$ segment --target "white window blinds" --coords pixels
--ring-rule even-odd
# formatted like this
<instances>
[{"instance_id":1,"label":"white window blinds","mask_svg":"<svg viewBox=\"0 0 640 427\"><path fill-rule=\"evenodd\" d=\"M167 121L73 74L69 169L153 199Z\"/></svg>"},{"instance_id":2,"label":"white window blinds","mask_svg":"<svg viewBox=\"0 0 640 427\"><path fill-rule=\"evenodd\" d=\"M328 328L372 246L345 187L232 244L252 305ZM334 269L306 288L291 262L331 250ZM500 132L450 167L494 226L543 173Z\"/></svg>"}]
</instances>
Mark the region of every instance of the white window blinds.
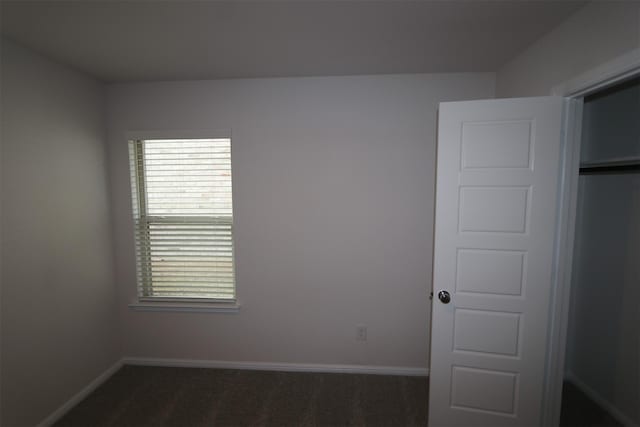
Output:
<instances>
[{"instance_id":1,"label":"white window blinds","mask_svg":"<svg viewBox=\"0 0 640 427\"><path fill-rule=\"evenodd\" d=\"M232 232L233 220L232 209L231 142L229 138L219 139L162 139L136 140L130 142L131 177L134 210L138 284L139 299L194 299L235 300L235 293Z\"/></svg>"}]
</instances>

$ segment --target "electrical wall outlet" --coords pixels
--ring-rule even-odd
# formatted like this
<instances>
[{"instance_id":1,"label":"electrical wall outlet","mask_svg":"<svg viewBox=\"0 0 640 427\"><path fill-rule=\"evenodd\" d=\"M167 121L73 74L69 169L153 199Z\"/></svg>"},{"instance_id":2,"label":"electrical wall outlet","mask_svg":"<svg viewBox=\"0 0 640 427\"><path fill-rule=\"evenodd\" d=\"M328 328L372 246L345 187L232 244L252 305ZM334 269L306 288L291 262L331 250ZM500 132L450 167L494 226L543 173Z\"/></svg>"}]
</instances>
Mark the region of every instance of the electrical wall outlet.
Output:
<instances>
[{"instance_id":1,"label":"electrical wall outlet","mask_svg":"<svg viewBox=\"0 0 640 427\"><path fill-rule=\"evenodd\" d=\"M362 324L356 326L356 340L359 341L366 341L367 339L367 326Z\"/></svg>"}]
</instances>

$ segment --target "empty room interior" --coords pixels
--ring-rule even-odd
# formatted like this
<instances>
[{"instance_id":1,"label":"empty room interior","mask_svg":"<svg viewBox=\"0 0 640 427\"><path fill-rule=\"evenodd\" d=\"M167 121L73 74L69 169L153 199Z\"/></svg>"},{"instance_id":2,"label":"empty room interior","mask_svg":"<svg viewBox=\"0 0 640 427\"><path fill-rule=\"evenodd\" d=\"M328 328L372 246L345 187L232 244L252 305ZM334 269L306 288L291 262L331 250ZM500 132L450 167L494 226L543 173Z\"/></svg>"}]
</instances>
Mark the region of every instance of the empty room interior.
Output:
<instances>
[{"instance_id":1,"label":"empty room interior","mask_svg":"<svg viewBox=\"0 0 640 427\"><path fill-rule=\"evenodd\" d=\"M119 1L0 1L0 426L5 427L60 426L640 426L640 1L455 0Z\"/></svg>"}]
</instances>

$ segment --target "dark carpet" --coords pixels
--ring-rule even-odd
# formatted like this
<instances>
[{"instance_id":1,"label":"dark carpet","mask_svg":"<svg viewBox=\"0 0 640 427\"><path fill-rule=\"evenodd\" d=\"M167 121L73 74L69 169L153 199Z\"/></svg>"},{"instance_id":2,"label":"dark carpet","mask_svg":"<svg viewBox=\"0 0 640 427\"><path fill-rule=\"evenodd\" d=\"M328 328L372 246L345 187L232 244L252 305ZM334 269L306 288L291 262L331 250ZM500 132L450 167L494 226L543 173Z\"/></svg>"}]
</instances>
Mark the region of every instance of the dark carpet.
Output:
<instances>
[{"instance_id":1,"label":"dark carpet","mask_svg":"<svg viewBox=\"0 0 640 427\"><path fill-rule=\"evenodd\" d=\"M133 427L152 426L318 426L427 426L428 382L426 377L383 376L377 375L275 372L240 370L125 366L56 423L55 427L129 426Z\"/></svg>"},{"instance_id":2,"label":"dark carpet","mask_svg":"<svg viewBox=\"0 0 640 427\"><path fill-rule=\"evenodd\" d=\"M564 382L563 387L560 427L622 427L622 425L606 411L593 401L571 382Z\"/></svg>"}]
</instances>

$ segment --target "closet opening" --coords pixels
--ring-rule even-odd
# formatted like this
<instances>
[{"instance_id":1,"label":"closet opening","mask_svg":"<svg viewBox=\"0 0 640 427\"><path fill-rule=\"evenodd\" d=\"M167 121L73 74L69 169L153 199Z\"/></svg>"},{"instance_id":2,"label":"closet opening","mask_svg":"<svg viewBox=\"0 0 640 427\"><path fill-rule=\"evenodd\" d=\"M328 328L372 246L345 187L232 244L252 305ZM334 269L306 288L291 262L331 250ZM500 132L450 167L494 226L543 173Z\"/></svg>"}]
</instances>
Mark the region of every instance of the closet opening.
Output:
<instances>
[{"instance_id":1,"label":"closet opening","mask_svg":"<svg viewBox=\"0 0 640 427\"><path fill-rule=\"evenodd\" d=\"M569 313L560 422L560 426L640 426L640 76L586 96L583 103L579 177L577 196Z\"/></svg>"}]
</instances>

